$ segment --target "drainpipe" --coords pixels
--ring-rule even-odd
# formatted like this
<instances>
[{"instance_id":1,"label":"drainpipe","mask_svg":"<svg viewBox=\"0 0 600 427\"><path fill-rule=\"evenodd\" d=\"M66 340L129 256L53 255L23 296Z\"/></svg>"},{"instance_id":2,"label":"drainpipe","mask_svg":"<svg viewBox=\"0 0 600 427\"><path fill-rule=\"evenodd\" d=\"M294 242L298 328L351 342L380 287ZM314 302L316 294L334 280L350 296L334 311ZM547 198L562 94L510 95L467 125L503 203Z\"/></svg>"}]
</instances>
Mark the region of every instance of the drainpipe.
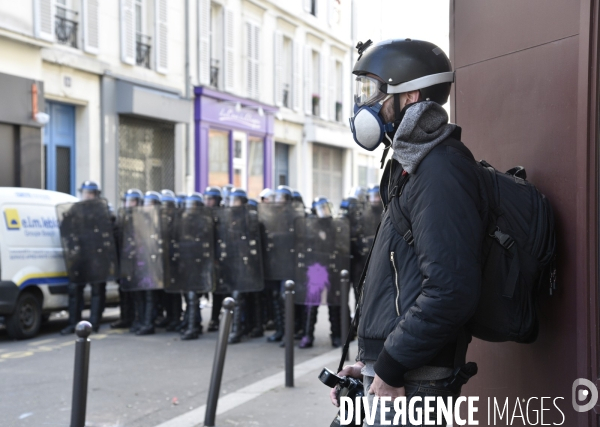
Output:
<instances>
[{"instance_id":1,"label":"drainpipe","mask_svg":"<svg viewBox=\"0 0 600 427\"><path fill-rule=\"evenodd\" d=\"M191 82L190 67L190 37L189 33L190 27L189 19L190 5L189 0L185 0L185 74L185 98L190 101L190 86ZM185 125L185 141L184 168L185 172L184 185L185 192L187 192L187 182L190 171L190 159L191 155L190 151L190 124L188 121Z\"/></svg>"}]
</instances>

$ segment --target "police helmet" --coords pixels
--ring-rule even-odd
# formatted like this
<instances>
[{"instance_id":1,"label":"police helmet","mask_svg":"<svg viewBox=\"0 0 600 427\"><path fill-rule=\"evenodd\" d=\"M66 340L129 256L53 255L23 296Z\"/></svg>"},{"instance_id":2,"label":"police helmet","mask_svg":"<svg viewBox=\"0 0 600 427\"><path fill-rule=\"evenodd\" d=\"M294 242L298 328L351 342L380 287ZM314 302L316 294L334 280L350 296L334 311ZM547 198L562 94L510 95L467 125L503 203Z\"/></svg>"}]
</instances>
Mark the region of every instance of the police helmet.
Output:
<instances>
[{"instance_id":1,"label":"police helmet","mask_svg":"<svg viewBox=\"0 0 600 427\"><path fill-rule=\"evenodd\" d=\"M213 206L215 207L220 205L222 200L222 193L220 188L216 186L210 186L205 189L204 194L205 203L209 206Z\"/></svg>"},{"instance_id":2,"label":"police helmet","mask_svg":"<svg viewBox=\"0 0 600 427\"><path fill-rule=\"evenodd\" d=\"M161 192L160 200L161 204L168 206L174 207L176 204L176 196L175 194L172 190L164 189Z\"/></svg>"},{"instance_id":3,"label":"police helmet","mask_svg":"<svg viewBox=\"0 0 600 427\"><path fill-rule=\"evenodd\" d=\"M279 185L281 186L278 186L275 192L275 202L279 203L284 202L291 202L292 200L293 195L293 191L289 186L283 185Z\"/></svg>"},{"instance_id":4,"label":"police helmet","mask_svg":"<svg viewBox=\"0 0 600 427\"><path fill-rule=\"evenodd\" d=\"M255 199L248 199L247 205L249 209L256 211L258 210L258 201Z\"/></svg>"},{"instance_id":5,"label":"police helmet","mask_svg":"<svg viewBox=\"0 0 600 427\"><path fill-rule=\"evenodd\" d=\"M247 192L244 190L240 188L233 188L230 194L230 206L240 206L245 205L248 201Z\"/></svg>"},{"instance_id":6,"label":"police helmet","mask_svg":"<svg viewBox=\"0 0 600 427\"><path fill-rule=\"evenodd\" d=\"M83 182L78 190L80 193L82 199L86 200L96 198L100 196L101 192L100 188L97 182L91 180L87 180Z\"/></svg>"},{"instance_id":7,"label":"police helmet","mask_svg":"<svg viewBox=\"0 0 600 427\"><path fill-rule=\"evenodd\" d=\"M381 202L380 191L380 186L378 185L374 185L370 186L367 192L368 201L372 203L377 203Z\"/></svg>"},{"instance_id":8,"label":"police helmet","mask_svg":"<svg viewBox=\"0 0 600 427\"><path fill-rule=\"evenodd\" d=\"M267 203L274 202L275 198L275 194L272 189L268 188L264 188L259 194L260 200L263 203Z\"/></svg>"},{"instance_id":9,"label":"police helmet","mask_svg":"<svg viewBox=\"0 0 600 427\"><path fill-rule=\"evenodd\" d=\"M155 191L147 191L144 196L144 206L147 206L160 205L161 201L161 194Z\"/></svg>"},{"instance_id":10,"label":"police helmet","mask_svg":"<svg viewBox=\"0 0 600 427\"><path fill-rule=\"evenodd\" d=\"M315 198L312 204L312 209L314 214L321 218L326 218L332 216L331 206L329 201L325 196L320 196Z\"/></svg>"},{"instance_id":11,"label":"police helmet","mask_svg":"<svg viewBox=\"0 0 600 427\"><path fill-rule=\"evenodd\" d=\"M359 202L366 202L367 200L367 189L364 187L358 186L354 186L350 191L348 195L348 197L353 197Z\"/></svg>"},{"instance_id":12,"label":"police helmet","mask_svg":"<svg viewBox=\"0 0 600 427\"><path fill-rule=\"evenodd\" d=\"M142 191L138 189L133 188L126 191L124 196L125 204L126 207L139 206L143 203L144 195Z\"/></svg>"},{"instance_id":13,"label":"police helmet","mask_svg":"<svg viewBox=\"0 0 600 427\"><path fill-rule=\"evenodd\" d=\"M185 207L186 209L204 206L204 200L203 195L197 192L195 192L188 195L185 200Z\"/></svg>"}]
</instances>

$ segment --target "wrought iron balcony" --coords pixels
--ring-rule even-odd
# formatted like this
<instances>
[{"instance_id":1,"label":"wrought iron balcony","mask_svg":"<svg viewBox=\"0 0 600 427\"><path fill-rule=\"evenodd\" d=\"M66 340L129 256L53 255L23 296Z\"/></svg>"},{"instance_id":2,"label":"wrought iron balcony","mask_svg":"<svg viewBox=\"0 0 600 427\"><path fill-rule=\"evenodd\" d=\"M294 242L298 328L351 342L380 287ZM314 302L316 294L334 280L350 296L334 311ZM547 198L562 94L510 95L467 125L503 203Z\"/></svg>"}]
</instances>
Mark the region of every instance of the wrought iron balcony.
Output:
<instances>
[{"instance_id":1,"label":"wrought iron balcony","mask_svg":"<svg viewBox=\"0 0 600 427\"><path fill-rule=\"evenodd\" d=\"M144 67L150 69L151 67L150 61L151 47L151 37L138 33L136 36L136 64Z\"/></svg>"},{"instance_id":2,"label":"wrought iron balcony","mask_svg":"<svg viewBox=\"0 0 600 427\"><path fill-rule=\"evenodd\" d=\"M57 5L57 12L55 16L55 34L57 42L74 48L78 48L78 24L77 20L78 16L78 12L68 9L61 5Z\"/></svg>"},{"instance_id":3,"label":"wrought iron balcony","mask_svg":"<svg viewBox=\"0 0 600 427\"><path fill-rule=\"evenodd\" d=\"M220 69L219 64L219 60L217 59L212 58L211 60L210 73L210 86L211 86L218 89L219 87L219 71Z\"/></svg>"}]
</instances>

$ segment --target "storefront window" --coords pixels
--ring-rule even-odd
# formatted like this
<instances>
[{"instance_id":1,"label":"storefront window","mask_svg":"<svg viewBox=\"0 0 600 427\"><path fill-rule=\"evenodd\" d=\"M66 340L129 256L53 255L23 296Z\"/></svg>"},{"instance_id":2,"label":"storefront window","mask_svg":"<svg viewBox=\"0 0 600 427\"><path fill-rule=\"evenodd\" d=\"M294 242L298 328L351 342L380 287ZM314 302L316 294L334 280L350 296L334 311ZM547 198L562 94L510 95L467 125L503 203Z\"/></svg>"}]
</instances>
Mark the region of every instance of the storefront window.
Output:
<instances>
[{"instance_id":1,"label":"storefront window","mask_svg":"<svg viewBox=\"0 0 600 427\"><path fill-rule=\"evenodd\" d=\"M210 130L209 133L209 185L221 187L229 183L229 133L225 131Z\"/></svg>"},{"instance_id":2,"label":"storefront window","mask_svg":"<svg viewBox=\"0 0 600 427\"><path fill-rule=\"evenodd\" d=\"M256 137L249 137L248 144L248 190L249 197L256 198L262 190L264 186L263 148L264 146L263 139Z\"/></svg>"}]
</instances>

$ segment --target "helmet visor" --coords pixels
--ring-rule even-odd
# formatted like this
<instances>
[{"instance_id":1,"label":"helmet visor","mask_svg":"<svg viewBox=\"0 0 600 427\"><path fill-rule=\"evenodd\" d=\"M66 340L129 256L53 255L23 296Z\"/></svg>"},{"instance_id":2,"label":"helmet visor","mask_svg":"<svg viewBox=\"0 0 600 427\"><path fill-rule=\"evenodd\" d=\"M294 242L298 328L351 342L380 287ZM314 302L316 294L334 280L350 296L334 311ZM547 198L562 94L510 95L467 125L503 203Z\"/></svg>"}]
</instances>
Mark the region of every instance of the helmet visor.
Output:
<instances>
[{"instance_id":1,"label":"helmet visor","mask_svg":"<svg viewBox=\"0 0 600 427\"><path fill-rule=\"evenodd\" d=\"M370 106L383 99L388 95L380 90L382 83L375 79L367 76L357 76L355 83L355 98L354 98L356 106L360 107L366 105Z\"/></svg>"}]
</instances>

